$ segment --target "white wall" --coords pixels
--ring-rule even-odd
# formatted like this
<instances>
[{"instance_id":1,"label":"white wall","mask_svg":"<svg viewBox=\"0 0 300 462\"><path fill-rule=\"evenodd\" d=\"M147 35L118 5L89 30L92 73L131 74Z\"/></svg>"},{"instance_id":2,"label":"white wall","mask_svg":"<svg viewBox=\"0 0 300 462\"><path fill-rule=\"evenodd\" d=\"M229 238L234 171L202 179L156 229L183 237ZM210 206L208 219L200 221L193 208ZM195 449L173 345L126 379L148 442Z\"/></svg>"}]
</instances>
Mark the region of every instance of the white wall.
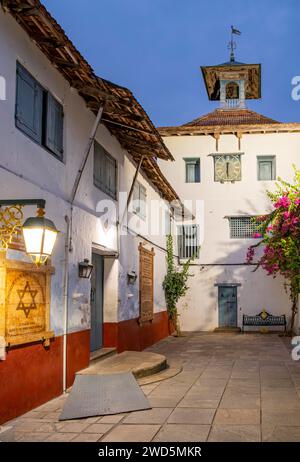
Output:
<instances>
[{"instance_id":1,"label":"white wall","mask_svg":"<svg viewBox=\"0 0 300 462\"><path fill-rule=\"evenodd\" d=\"M124 220L124 224L130 228L129 235L121 237L120 265L119 284L119 318L121 321L139 317L139 255L138 248L141 241L149 251L153 246L155 252L154 261L154 312L164 311L166 308L165 299L162 284L166 269L166 254L161 248L165 249L166 244L166 240L164 232L163 213L163 202L156 190L153 189L143 174L139 173L137 180L146 188L147 196L147 204L146 221L142 220L136 215L132 213L132 203L129 208L128 221ZM131 161L125 157L124 170L125 168L123 190L129 191L134 174L135 168ZM135 271L138 277L134 284L128 284L127 279L127 272Z\"/></svg>"},{"instance_id":2,"label":"white wall","mask_svg":"<svg viewBox=\"0 0 300 462\"><path fill-rule=\"evenodd\" d=\"M191 289L181 303L181 321L183 329L188 330L212 329L218 326L217 299L217 289L214 284L220 282L239 282L243 285L238 290L239 302L239 324L241 324L241 313L257 314L263 307L273 313L290 313L289 300L280 278L274 280L261 271L255 273L251 272L251 268L242 266L245 261L247 248L256 241L252 239L230 239L228 219L223 217L233 215L258 215L270 211L270 203L265 194L265 189L274 190L275 181L257 181L257 155L276 155L276 174L290 182L293 177L292 163L300 167L300 134L282 133L277 134L243 135L240 152L238 149L238 139L232 135L220 135L218 153L243 153L241 157L242 167L242 180L234 183L220 183L214 181L214 162L211 154L216 153L216 142L211 136L182 136L164 137L164 141L176 160L172 163L159 162L160 168L170 182L176 185L176 190L183 200L193 200L194 207L196 199L204 202L204 219L200 226L203 239L199 258L195 263L201 266L194 268L195 276L188 281ZM185 184L185 157L199 157L201 165L201 183ZM200 270L202 264L215 265ZM233 264L237 266L222 266Z\"/></svg>"},{"instance_id":3,"label":"white wall","mask_svg":"<svg viewBox=\"0 0 300 462\"><path fill-rule=\"evenodd\" d=\"M0 9L0 75L6 79L7 85L6 101L0 101L0 137L1 141L0 162L0 199L25 198L42 198L46 200L46 216L53 220L60 232L53 254L52 263L55 267L55 273L52 278L51 316L51 327L57 335L62 333L63 325L63 273L66 224L64 217L71 214L69 201L77 172L81 165L84 152L94 120L94 115L86 107L84 102L49 62L10 15L5 15ZM72 231L73 250L69 257L69 332L90 328L89 300L90 296L90 281L78 278L78 262L86 258L91 259L92 245L100 245L118 252L117 230L115 225L105 228L95 212L99 201L110 198L93 185L93 151L91 153L79 187L74 206ZM15 126L16 72L16 64L17 60L47 89L62 103L64 110L64 162L59 161L45 149L34 142ZM130 317L136 317L138 308L138 289L135 290L135 298L128 303L127 293L128 289L124 286L125 274L134 266L137 272L138 240L129 238L120 251L125 253L120 259L120 269L118 260L105 259L104 322L113 322ZM119 191L128 191L134 174L134 167L117 140L102 124L97 131L96 140L118 161L118 177ZM163 296L161 286L157 282L156 293L156 311L164 308ZM140 176L146 186L150 197L158 196L148 181ZM35 215L35 207L25 207L24 211L25 217ZM126 257L126 251L131 247L130 259ZM11 252L12 258L17 255ZM159 269L164 267L159 263Z\"/></svg>"}]
</instances>

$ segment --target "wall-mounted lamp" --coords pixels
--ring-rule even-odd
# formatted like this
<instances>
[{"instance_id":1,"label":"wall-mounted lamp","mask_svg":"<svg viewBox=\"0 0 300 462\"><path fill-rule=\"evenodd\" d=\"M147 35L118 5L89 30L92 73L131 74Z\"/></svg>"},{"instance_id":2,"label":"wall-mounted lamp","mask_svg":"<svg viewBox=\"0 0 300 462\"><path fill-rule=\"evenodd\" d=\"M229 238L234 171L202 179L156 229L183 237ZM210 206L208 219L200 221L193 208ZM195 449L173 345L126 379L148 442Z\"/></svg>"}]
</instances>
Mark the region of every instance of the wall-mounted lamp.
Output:
<instances>
[{"instance_id":1,"label":"wall-mounted lamp","mask_svg":"<svg viewBox=\"0 0 300 462\"><path fill-rule=\"evenodd\" d=\"M137 279L137 275L135 271L132 271L127 273L127 278L128 284L131 284L135 283L136 279Z\"/></svg>"},{"instance_id":2,"label":"wall-mounted lamp","mask_svg":"<svg viewBox=\"0 0 300 462\"><path fill-rule=\"evenodd\" d=\"M6 240L2 239L2 247L4 243L4 248L8 248L8 245L11 241L12 235L16 233L17 228L21 223L20 221L21 217L18 218L17 223L12 209L16 208L23 218L22 207L26 205L37 205L37 216L33 217L27 218L21 227L24 239L25 247L26 252L35 264L40 265L45 264L46 260L52 253L58 232L53 222L50 220L44 217L45 211L45 200L41 199L18 199L14 200L0 200L0 206L7 206L2 213L2 218L7 210L8 212L9 220L2 220L1 227L2 234L7 236ZM15 222L17 225L10 225Z\"/></svg>"},{"instance_id":3,"label":"wall-mounted lamp","mask_svg":"<svg viewBox=\"0 0 300 462\"><path fill-rule=\"evenodd\" d=\"M90 262L89 264L89 259L84 259L83 261L79 262L78 267L78 274L80 278L82 278L89 279L91 275L93 268L93 266Z\"/></svg>"}]
</instances>

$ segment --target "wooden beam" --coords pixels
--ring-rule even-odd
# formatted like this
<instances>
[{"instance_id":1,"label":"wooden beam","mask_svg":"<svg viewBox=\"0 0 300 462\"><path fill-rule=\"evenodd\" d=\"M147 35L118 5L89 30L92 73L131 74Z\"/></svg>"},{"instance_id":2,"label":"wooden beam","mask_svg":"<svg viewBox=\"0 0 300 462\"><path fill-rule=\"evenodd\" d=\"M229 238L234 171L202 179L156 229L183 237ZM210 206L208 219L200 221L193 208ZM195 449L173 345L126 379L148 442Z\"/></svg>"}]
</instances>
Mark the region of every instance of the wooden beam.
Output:
<instances>
[{"instance_id":1,"label":"wooden beam","mask_svg":"<svg viewBox=\"0 0 300 462\"><path fill-rule=\"evenodd\" d=\"M128 104L129 103L129 99L123 98L118 97L118 96L97 87L91 85L87 85L82 82L83 81L77 80L79 81L73 81L71 82L71 86L79 91L79 92L89 96L97 97L112 101L119 102L124 104Z\"/></svg>"},{"instance_id":2,"label":"wooden beam","mask_svg":"<svg viewBox=\"0 0 300 462\"><path fill-rule=\"evenodd\" d=\"M66 42L64 41L60 41L54 38L44 36L41 34L35 34L37 35L32 35L31 38L39 44L40 44L44 45L50 48L61 48L65 46L66 44Z\"/></svg>"},{"instance_id":3,"label":"wooden beam","mask_svg":"<svg viewBox=\"0 0 300 462\"><path fill-rule=\"evenodd\" d=\"M18 13L21 14L21 15L26 17L29 16L39 16L40 14L40 9L37 7L33 7L35 8L29 8L23 9Z\"/></svg>"},{"instance_id":4,"label":"wooden beam","mask_svg":"<svg viewBox=\"0 0 300 462\"><path fill-rule=\"evenodd\" d=\"M126 134L122 133L120 133L120 139L125 143L131 143L134 145L139 145L145 147L157 148L161 148L161 144L154 141L154 142L149 141L143 138L130 136Z\"/></svg>"},{"instance_id":5,"label":"wooden beam","mask_svg":"<svg viewBox=\"0 0 300 462\"><path fill-rule=\"evenodd\" d=\"M52 58L52 62L59 66L69 68L73 68L75 69L80 67L80 64L74 62L68 61L64 60L66 59L58 58Z\"/></svg>"}]
</instances>

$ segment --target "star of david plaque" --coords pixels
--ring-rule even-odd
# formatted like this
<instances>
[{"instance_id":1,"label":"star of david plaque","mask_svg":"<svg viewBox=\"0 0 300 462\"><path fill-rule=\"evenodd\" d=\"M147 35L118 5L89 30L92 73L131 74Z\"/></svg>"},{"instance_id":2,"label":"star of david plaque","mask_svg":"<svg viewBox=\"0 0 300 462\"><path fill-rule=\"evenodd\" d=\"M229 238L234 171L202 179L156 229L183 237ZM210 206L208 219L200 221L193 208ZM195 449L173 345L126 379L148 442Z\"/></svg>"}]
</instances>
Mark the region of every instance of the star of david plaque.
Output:
<instances>
[{"instance_id":1,"label":"star of david plaque","mask_svg":"<svg viewBox=\"0 0 300 462\"><path fill-rule=\"evenodd\" d=\"M27 319L29 315L31 310L37 309L35 298L37 294L38 290L32 290L28 281L27 280L25 286L23 290L17 290L17 291L19 295L20 299L19 303L17 307L17 310L23 310L26 317Z\"/></svg>"}]
</instances>

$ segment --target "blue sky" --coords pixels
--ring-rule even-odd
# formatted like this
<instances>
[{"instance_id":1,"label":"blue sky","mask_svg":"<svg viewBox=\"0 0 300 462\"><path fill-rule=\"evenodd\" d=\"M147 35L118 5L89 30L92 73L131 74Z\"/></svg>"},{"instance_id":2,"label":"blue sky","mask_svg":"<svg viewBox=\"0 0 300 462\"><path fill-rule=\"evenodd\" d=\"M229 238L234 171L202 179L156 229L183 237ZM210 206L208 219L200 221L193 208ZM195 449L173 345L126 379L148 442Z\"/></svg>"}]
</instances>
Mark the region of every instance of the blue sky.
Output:
<instances>
[{"instance_id":1,"label":"blue sky","mask_svg":"<svg viewBox=\"0 0 300 462\"><path fill-rule=\"evenodd\" d=\"M229 60L227 45L230 38L230 24L235 25L243 34L237 38L236 59L245 63L262 63L262 100L249 102L247 107L281 121L292 122L300 121L300 103L291 99L291 78L300 74L300 26L300 0L216 0L208 2L199 0L42 0L46 7L62 26L70 38L100 76L127 87L133 92L156 125L175 125L187 122L214 109L217 104L208 101L199 66L216 64Z\"/></svg>"}]
</instances>

